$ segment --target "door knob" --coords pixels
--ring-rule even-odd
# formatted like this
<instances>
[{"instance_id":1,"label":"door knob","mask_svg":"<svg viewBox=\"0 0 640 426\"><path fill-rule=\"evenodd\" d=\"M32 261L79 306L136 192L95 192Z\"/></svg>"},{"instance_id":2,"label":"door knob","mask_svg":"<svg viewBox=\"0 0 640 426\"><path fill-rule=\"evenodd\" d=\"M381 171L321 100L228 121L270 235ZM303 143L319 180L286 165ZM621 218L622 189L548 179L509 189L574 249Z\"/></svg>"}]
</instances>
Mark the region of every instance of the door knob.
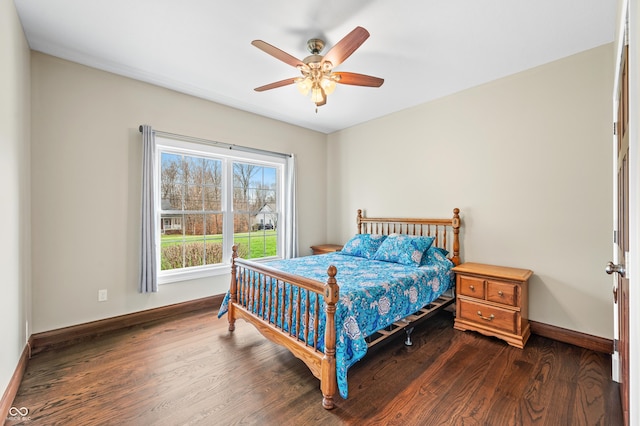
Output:
<instances>
[{"instance_id":1,"label":"door knob","mask_svg":"<svg viewBox=\"0 0 640 426\"><path fill-rule=\"evenodd\" d=\"M605 269L605 272L610 275L613 273L617 273L621 275L623 278L625 275L625 269L624 265L617 265L610 261L607 265Z\"/></svg>"}]
</instances>

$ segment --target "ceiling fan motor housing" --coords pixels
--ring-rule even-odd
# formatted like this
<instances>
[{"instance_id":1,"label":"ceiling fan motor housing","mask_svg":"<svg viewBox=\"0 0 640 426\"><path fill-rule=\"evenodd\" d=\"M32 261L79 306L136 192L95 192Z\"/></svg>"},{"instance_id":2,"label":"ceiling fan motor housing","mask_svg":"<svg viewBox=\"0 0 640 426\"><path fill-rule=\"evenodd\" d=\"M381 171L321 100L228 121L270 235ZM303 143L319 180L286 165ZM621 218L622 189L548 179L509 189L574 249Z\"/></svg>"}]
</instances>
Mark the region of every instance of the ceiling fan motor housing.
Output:
<instances>
[{"instance_id":1,"label":"ceiling fan motor housing","mask_svg":"<svg viewBox=\"0 0 640 426\"><path fill-rule=\"evenodd\" d=\"M314 55L316 55L320 53L323 49L325 45L325 43L323 40L315 38L311 38L313 39L308 40L307 45L308 50Z\"/></svg>"}]
</instances>

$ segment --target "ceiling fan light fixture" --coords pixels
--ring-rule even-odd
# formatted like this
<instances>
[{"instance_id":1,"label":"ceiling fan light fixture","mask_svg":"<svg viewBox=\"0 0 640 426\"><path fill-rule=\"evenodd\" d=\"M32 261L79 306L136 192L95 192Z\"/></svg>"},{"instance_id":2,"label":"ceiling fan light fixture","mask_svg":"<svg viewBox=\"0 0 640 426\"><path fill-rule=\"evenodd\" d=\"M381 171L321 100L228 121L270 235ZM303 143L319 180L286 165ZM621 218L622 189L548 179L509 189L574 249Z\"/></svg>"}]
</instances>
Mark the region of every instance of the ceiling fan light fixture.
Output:
<instances>
[{"instance_id":1,"label":"ceiling fan light fixture","mask_svg":"<svg viewBox=\"0 0 640 426\"><path fill-rule=\"evenodd\" d=\"M322 103L325 99L324 93L322 89L319 85L315 84L314 84L311 90L311 101L317 104Z\"/></svg>"},{"instance_id":2,"label":"ceiling fan light fixture","mask_svg":"<svg viewBox=\"0 0 640 426\"><path fill-rule=\"evenodd\" d=\"M330 76L323 76L320 82L320 86L321 86L326 95L331 95L334 91L336 87L336 83L333 78L329 75Z\"/></svg>"},{"instance_id":3,"label":"ceiling fan light fixture","mask_svg":"<svg viewBox=\"0 0 640 426\"><path fill-rule=\"evenodd\" d=\"M308 77L300 77L295 80L298 91L304 96L306 96L309 92L313 84L311 79Z\"/></svg>"},{"instance_id":4,"label":"ceiling fan light fixture","mask_svg":"<svg viewBox=\"0 0 640 426\"><path fill-rule=\"evenodd\" d=\"M298 65L297 68L301 73L302 74L306 76L306 75L310 73L310 69L308 65L306 63L302 63Z\"/></svg>"}]
</instances>

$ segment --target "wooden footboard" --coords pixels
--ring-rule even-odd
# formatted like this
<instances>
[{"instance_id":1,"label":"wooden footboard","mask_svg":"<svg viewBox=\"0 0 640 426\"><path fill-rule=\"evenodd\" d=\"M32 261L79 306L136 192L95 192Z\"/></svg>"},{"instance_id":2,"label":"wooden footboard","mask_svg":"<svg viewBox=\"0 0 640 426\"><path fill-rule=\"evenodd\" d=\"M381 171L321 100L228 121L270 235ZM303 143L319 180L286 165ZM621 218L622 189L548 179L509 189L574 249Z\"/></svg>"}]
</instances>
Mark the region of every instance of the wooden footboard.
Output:
<instances>
[{"instance_id":1,"label":"wooden footboard","mask_svg":"<svg viewBox=\"0 0 640 426\"><path fill-rule=\"evenodd\" d=\"M229 308L228 309L229 331L235 330L235 319L241 318L251 323L266 337L276 343L284 346L305 363L314 375L320 380L323 397L323 408L330 409L334 407L333 399L337 389L335 352L336 344L335 311L339 295L339 288L335 277L337 272L334 266L327 268L328 279L325 283L286 273L269 267L239 258L237 252L237 245L233 245L233 250ZM319 323L319 312L323 305L326 316L324 340L324 351L318 350L318 335L314 331L314 325Z\"/></svg>"}]
</instances>

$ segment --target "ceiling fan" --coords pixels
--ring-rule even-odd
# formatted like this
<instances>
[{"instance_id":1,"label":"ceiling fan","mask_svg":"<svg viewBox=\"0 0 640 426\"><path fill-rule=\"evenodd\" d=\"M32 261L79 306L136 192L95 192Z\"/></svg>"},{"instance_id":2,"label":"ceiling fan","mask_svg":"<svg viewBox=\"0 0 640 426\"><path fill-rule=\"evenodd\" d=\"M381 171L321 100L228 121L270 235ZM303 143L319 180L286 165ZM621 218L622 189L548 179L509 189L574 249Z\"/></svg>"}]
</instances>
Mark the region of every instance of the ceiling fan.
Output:
<instances>
[{"instance_id":1,"label":"ceiling fan","mask_svg":"<svg viewBox=\"0 0 640 426\"><path fill-rule=\"evenodd\" d=\"M316 105L316 112L318 107L326 104L328 95L334 92L337 83L341 84L372 87L379 87L383 84L384 79L367 75L348 72L334 72L333 68L345 61L370 35L368 31L361 27L357 27L331 48L324 56L320 54L325 44L323 40L315 38L307 41L307 47L311 54L302 60L300 60L285 52L261 40L254 40L251 44L272 56L300 70L301 76L275 82L253 89L260 92L288 85L295 83L299 91L304 95L311 93L311 99Z\"/></svg>"}]
</instances>

